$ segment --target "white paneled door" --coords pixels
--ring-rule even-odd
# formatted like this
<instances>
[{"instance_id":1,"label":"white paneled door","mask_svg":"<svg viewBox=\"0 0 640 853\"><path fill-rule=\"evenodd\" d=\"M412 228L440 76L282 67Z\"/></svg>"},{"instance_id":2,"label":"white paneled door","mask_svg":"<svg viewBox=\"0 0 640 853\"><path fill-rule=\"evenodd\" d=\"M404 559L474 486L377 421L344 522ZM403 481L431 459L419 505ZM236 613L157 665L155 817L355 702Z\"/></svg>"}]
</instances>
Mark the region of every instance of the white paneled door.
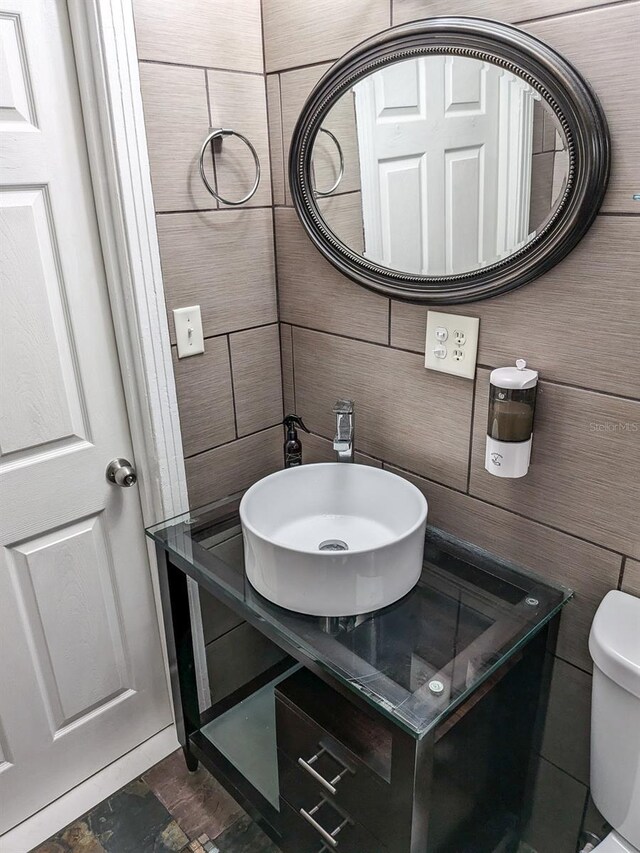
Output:
<instances>
[{"instance_id":1,"label":"white paneled door","mask_svg":"<svg viewBox=\"0 0 640 853\"><path fill-rule=\"evenodd\" d=\"M104 473L112 457L133 457L95 216L65 0L0 0L0 484L0 832L4 832L172 723L137 486L122 489L108 483Z\"/></svg>"}]
</instances>

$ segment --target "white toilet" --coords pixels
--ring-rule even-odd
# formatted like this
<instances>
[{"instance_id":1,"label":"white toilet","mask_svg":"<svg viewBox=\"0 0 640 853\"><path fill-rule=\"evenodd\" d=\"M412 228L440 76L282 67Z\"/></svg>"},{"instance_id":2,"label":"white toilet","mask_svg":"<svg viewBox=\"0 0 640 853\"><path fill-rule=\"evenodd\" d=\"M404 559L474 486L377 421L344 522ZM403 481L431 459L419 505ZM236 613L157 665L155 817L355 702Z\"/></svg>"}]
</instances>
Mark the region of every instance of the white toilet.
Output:
<instances>
[{"instance_id":1,"label":"white toilet","mask_svg":"<svg viewBox=\"0 0 640 853\"><path fill-rule=\"evenodd\" d=\"M594 663L592 699L591 754L591 793L596 806L613 829L595 849L600 853L640 853L640 598L618 591L611 591L605 596L594 618L589 639L589 650Z\"/></svg>"}]
</instances>

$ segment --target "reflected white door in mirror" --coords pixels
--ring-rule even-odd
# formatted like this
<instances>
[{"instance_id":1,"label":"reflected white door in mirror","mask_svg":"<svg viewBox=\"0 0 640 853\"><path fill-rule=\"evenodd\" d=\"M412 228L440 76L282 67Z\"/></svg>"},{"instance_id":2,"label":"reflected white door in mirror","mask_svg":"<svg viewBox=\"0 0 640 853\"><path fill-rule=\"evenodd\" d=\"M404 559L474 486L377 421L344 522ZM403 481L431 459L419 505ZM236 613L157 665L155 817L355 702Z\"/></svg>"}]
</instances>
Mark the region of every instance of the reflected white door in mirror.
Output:
<instances>
[{"instance_id":1,"label":"reflected white door in mirror","mask_svg":"<svg viewBox=\"0 0 640 853\"><path fill-rule=\"evenodd\" d=\"M531 239L556 206L566 186L567 171L566 150L561 130L554 130L551 140L559 145L555 167L540 169L536 151L544 122L555 124L552 112L546 107L539 93L517 76L489 63L463 57L431 56L397 63L371 75L354 86L357 145L362 183L363 257L393 269L431 276L469 272L507 257ZM533 180L537 198L547 200L546 210L541 214L541 204L531 205ZM553 148L549 156L555 161L557 152Z\"/></svg>"}]
</instances>

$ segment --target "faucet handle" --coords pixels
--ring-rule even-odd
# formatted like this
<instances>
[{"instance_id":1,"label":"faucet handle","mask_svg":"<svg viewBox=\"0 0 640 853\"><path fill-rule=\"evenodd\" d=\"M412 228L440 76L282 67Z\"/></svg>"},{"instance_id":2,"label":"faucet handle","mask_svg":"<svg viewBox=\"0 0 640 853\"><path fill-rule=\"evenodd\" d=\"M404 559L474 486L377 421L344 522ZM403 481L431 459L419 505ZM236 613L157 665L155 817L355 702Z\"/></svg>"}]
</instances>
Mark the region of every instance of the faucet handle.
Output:
<instances>
[{"instance_id":1,"label":"faucet handle","mask_svg":"<svg viewBox=\"0 0 640 853\"><path fill-rule=\"evenodd\" d=\"M353 401L349 400L338 400L334 405L332 411L336 414L353 414L354 409L354 405Z\"/></svg>"}]
</instances>

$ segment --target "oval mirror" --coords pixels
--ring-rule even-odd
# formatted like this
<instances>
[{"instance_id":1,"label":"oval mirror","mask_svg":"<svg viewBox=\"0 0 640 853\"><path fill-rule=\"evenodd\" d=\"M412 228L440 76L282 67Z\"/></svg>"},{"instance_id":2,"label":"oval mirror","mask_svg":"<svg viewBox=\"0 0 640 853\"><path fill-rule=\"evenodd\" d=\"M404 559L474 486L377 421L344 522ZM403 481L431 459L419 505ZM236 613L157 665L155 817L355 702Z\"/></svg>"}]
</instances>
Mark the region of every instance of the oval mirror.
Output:
<instances>
[{"instance_id":1,"label":"oval mirror","mask_svg":"<svg viewBox=\"0 0 640 853\"><path fill-rule=\"evenodd\" d=\"M300 219L317 247L339 270L361 284L394 297L423 302L451 304L489 297L524 284L550 268L573 248L591 224L605 192L609 168L609 136L601 107L585 82L567 62L547 46L518 29L490 21L467 18L436 18L393 28L363 43L336 63L319 82L308 99L293 133L289 165L292 194Z\"/></svg>"}]
</instances>

